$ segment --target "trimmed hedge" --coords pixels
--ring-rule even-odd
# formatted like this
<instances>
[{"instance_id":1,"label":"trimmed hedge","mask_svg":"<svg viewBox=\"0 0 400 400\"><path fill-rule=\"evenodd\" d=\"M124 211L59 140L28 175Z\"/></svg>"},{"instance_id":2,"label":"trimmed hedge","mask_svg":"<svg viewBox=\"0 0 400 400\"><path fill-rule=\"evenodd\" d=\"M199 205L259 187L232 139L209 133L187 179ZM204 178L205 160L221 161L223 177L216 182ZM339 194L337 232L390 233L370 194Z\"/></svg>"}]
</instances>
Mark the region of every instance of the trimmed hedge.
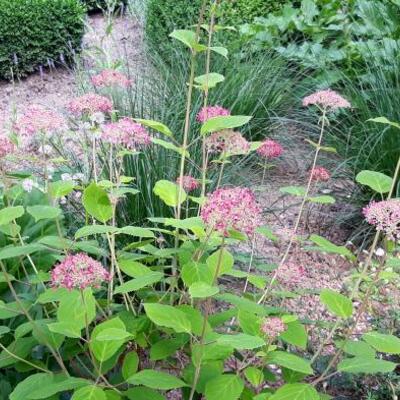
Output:
<instances>
[{"instance_id":1,"label":"trimmed hedge","mask_svg":"<svg viewBox=\"0 0 400 400\"><path fill-rule=\"evenodd\" d=\"M77 0L0 0L0 78L22 77L33 71L42 65L46 66L60 63L71 63L74 52L80 48L82 37L84 33L84 21L86 8Z\"/></svg>"},{"instance_id":2,"label":"trimmed hedge","mask_svg":"<svg viewBox=\"0 0 400 400\"><path fill-rule=\"evenodd\" d=\"M168 35L175 29L185 29L197 23L199 12L201 6L202 0L148 0L146 16L146 36L149 44L160 48L161 44L166 50L161 49L162 53L167 53L170 41ZM256 16L263 16L282 7L282 1L278 0L230 0L223 2L218 11L218 23L229 26L236 26L253 21Z\"/></svg>"}]
</instances>

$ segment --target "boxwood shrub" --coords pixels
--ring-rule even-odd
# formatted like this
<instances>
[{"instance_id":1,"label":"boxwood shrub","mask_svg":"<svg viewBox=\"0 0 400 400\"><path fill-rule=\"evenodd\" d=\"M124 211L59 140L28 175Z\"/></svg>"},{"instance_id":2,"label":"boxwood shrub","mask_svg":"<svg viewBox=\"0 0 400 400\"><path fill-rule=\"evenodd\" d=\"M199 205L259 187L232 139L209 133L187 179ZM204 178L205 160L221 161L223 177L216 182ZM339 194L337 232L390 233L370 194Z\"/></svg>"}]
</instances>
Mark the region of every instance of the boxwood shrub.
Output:
<instances>
[{"instance_id":1,"label":"boxwood shrub","mask_svg":"<svg viewBox=\"0 0 400 400\"><path fill-rule=\"evenodd\" d=\"M22 77L33 71L42 65L44 66L56 64L60 62L71 63L74 52L79 49L84 31L85 6L78 0L0 0L0 78Z\"/></svg>"},{"instance_id":2,"label":"boxwood shrub","mask_svg":"<svg viewBox=\"0 0 400 400\"><path fill-rule=\"evenodd\" d=\"M148 0L146 16L146 36L149 44L159 47L161 43L164 48L163 53L168 52L168 44L171 42L167 36L175 29L184 29L196 24L202 0ZM258 16L264 16L271 12L276 10L283 6L281 0L231 0L222 2L218 12L218 23L229 26L237 26L251 21Z\"/></svg>"}]
</instances>

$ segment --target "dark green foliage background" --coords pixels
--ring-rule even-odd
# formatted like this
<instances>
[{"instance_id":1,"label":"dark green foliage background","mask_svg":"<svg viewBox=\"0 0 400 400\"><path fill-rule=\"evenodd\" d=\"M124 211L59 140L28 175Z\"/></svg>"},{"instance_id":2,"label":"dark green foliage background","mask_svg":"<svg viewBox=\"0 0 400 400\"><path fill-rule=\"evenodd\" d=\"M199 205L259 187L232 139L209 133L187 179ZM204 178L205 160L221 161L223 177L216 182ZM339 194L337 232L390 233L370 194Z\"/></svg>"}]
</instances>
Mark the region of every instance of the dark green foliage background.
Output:
<instances>
[{"instance_id":1,"label":"dark green foliage background","mask_svg":"<svg viewBox=\"0 0 400 400\"><path fill-rule=\"evenodd\" d=\"M84 30L85 7L77 0L0 0L0 78L22 77L35 70L41 65L48 65L49 60L55 63L59 62L61 54L67 63L72 62L73 52L79 50ZM16 57L18 61L16 65L15 61Z\"/></svg>"},{"instance_id":2,"label":"dark green foliage background","mask_svg":"<svg viewBox=\"0 0 400 400\"><path fill-rule=\"evenodd\" d=\"M150 45L154 45L158 48L164 48L163 53L167 53L173 46L168 36L174 29L185 29L197 23L199 12L202 2L201 0L149 0L147 5L146 20L146 37ZM262 16L267 14L272 11L277 10L281 6L282 2L278 0L230 0L223 1L218 11L218 23L229 26L237 26L247 22L251 22L257 16Z\"/></svg>"}]
</instances>

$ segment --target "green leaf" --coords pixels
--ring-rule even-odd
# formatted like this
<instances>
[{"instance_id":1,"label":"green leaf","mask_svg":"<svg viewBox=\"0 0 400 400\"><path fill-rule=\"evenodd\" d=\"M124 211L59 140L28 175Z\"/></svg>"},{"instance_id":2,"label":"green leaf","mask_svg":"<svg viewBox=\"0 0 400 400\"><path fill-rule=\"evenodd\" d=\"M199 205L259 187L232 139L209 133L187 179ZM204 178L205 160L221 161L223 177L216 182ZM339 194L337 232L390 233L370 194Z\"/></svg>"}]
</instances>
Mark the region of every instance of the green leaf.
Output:
<instances>
[{"instance_id":1,"label":"green leaf","mask_svg":"<svg viewBox=\"0 0 400 400\"><path fill-rule=\"evenodd\" d=\"M387 334L382 334L378 332L369 332L362 336L363 340L380 352L391 354L400 354L400 339L395 336Z\"/></svg>"},{"instance_id":2,"label":"green leaf","mask_svg":"<svg viewBox=\"0 0 400 400\"><path fill-rule=\"evenodd\" d=\"M123 322L117 317L107 321L103 322L95 327L92 332L91 341L89 345L93 353L97 360L103 362L111 358L125 342L125 339L121 339L110 341L98 341L96 337L103 332L113 328L118 329L125 331L126 328Z\"/></svg>"},{"instance_id":3,"label":"green leaf","mask_svg":"<svg viewBox=\"0 0 400 400\"><path fill-rule=\"evenodd\" d=\"M24 208L21 206L17 206L15 207L7 207L0 210L0 225L5 225L10 223L24 214Z\"/></svg>"},{"instance_id":4,"label":"green leaf","mask_svg":"<svg viewBox=\"0 0 400 400\"><path fill-rule=\"evenodd\" d=\"M212 254L207 258L206 262L209 267L213 272L213 276L220 276L231 271L234 264L234 259L232 255L229 251L224 248L221 248Z\"/></svg>"},{"instance_id":5,"label":"green leaf","mask_svg":"<svg viewBox=\"0 0 400 400\"><path fill-rule=\"evenodd\" d=\"M253 387L258 388L264 381L264 376L263 371L255 367L251 366L244 370L244 374L246 378L251 384Z\"/></svg>"},{"instance_id":6,"label":"green leaf","mask_svg":"<svg viewBox=\"0 0 400 400\"><path fill-rule=\"evenodd\" d=\"M202 134L205 134L223 130L226 129L230 129L240 127L246 124L251 120L252 116L219 116L212 118L208 119L202 126L201 131Z\"/></svg>"},{"instance_id":7,"label":"green leaf","mask_svg":"<svg viewBox=\"0 0 400 400\"><path fill-rule=\"evenodd\" d=\"M172 150L181 155L186 155L184 156L189 157L190 155L188 151L183 149L182 147L179 147L172 143L158 138L154 138L153 136L152 141L153 143L158 145L168 150Z\"/></svg>"},{"instance_id":8,"label":"green leaf","mask_svg":"<svg viewBox=\"0 0 400 400\"><path fill-rule=\"evenodd\" d=\"M165 390L169 390L188 386L186 383L172 375L162 372L154 370L143 370L135 374L128 379L127 382L134 385L142 385L154 389Z\"/></svg>"},{"instance_id":9,"label":"green leaf","mask_svg":"<svg viewBox=\"0 0 400 400\"><path fill-rule=\"evenodd\" d=\"M100 222L105 223L112 218L113 214L113 209L109 198L106 191L102 188L94 183L92 183L84 190L83 197L83 204L85 209L89 214Z\"/></svg>"},{"instance_id":10,"label":"green leaf","mask_svg":"<svg viewBox=\"0 0 400 400\"><path fill-rule=\"evenodd\" d=\"M37 341L32 337L28 337L26 338L20 338L12 342L6 347L8 351L4 350L0 352L0 368L4 368L14 364L18 362L16 358L10 355L9 352L21 358L25 358L30 354L33 347L37 345Z\"/></svg>"},{"instance_id":11,"label":"green leaf","mask_svg":"<svg viewBox=\"0 0 400 400\"><path fill-rule=\"evenodd\" d=\"M224 47L218 46L213 46L215 47L210 47L210 50L215 52L220 55L228 59L228 49Z\"/></svg>"},{"instance_id":12,"label":"green leaf","mask_svg":"<svg viewBox=\"0 0 400 400\"><path fill-rule=\"evenodd\" d=\"M79 326L75 326L73 323L69 322L56 322L58 323L53 323L48 325L49 330L52 332L67 336L67 337L76 338L80 338L81 336L81 329Z\"/></svg>"},{"instance_id":13,"label":"green leaf","mask_svg":"<svg viewBox=\"0 0 400 400\"><path fill-rule=\"evenodd\" d=\"M213 379L209 381L206 385L205 392L205 396L207 400L238 400L244 388L244 384L238 375L224 374Z\"/></svg>"},{"instance_id":14,"label":"green leaf","mask_svg":"<svg viewBox=\"0 0 400 400\"><path fill-rule=\"evenodd\" d=\"M105 392L100 388L93 385L89 386L88 386L81 388L74 392L73 396L72 396L71 400L107 400L107 398Z\"/></svg>"},{"instance_id":15,"label":"green leaf","mask_svg":"<svg viewBox=\"0 0 400 400\"><path fill-rule=\"evenodd\" d=\"M48 206L40 205L35 205L37 206L33 206L27 207L27 211L35 220L35 222L37 222L44 219L54 219L58 218L61 214L61 209L57 207Z\"/></svg>"},{"instance_id":16,"label":"green leaf","mask_svg":"<svg viewBox=\"0 0 400 400\"><path fill-rule=\"evenodd\" d=\"M369 357L355 356L357 357L345 359L340 362L337 367L338 371L352 373L364 373L368 374L385 373L392 372L396 368L397 364L384 360L372 359Z\"/></svg>"},{"instance_id":17,"label":"green leaf","mask_svg":"<svg viewBox=\"0 0 400 400\"><path fill-rule=\"evenodd\" d=\"M374 122L384 124L386 124L397 128L400 129L400 124L393 122L389 120L385 117L376 117L378 118L373 118L366 120L369 122Z\"/></svg>"},{"instance_id":18,"label":"green leaf","mask_svg":"<svg viewBox=\"0 0 400 400\"><path fill-rule=\"evenodd\" d=\"M182 347L187 341L186 335L183 340L182 335L180 337L168 339L159 340L151 347L150 352L150 360L155 361L162 360L176 353L176 351Z\"/></svg>"},{"instance_id":19,"label":"green leaf","mask_svg":"<svg viewBox=\"0 0 400 400\"><path fill-rule=\"evenodd\" d=\"M154 238L155 236L153 232L149 229L144 228L140 227L130 226L124 226L126 227L119 228L117 232L119 234L124 234L141 238Z\"/></svg>"},{"instance_id":20,"label":"green leaf","mask_svg":"<svg viewBox=\"0 0 400 400\"><path fill-rule=\"evenodd\" d=\"M145 311L147 316L151 321L157 325L173 329L176 332L181 333L179 332L190 333L191 331L191 324L188 318L185 313L171 306L161 304L153 303L144 304Z\"/></svg>"},{"instance_id":21,"label":"green leaf","mask_svg":"<svg viewBox=\"0 0 400 400\"><path fill-rule=\"evenodd\" d=\"M124 358L122 369L122 375L125 380L127 380L137 372L139 364L139 358L138 354L134 351L132 351L127 354Z\"/></svg>"},{"instance_id":22,"label":"green leaf","mask_svg":"<svg viewBox=\"0 0 400 400\"><path fill-rule=\"evenodd\" d=\"M310 197L309 196L308 201L315 203L322 204L334 204L336 200L335 199L334 197L326 195L321 195L319 196Z\"/></svg>"},{"instance_id":23,"label":"green leaf","mask_svg":"<svg viewBox=\"0 0 400 400\"><path fill-rule=\"evenodd\" d=\"M196 38L196 34L194 31L186 30L175 30L169 35L172 39L173 38L178 40L193 50L194 50L197 44L198 44Z\"/></svg>"},{"instance_id":24,"label":"green leaf","mask_svg":"<svg viewBox=\"0 0 400 400\"><path fill-rule=\"evenodd\" d=\"M318 235L312 234L309 239L313 242L318 246L317 250L328 253L338 254L349 258L350 259L354 259L354 256L349 249L348 249L344 246L338 246L334 244L328 240Z\"/></svg>"},{"instance_id":25,"label":"green leaf","mask_svg":"<svg viewBox=\"0 0 400 400\"><path fill-rule=\"evenodd\" d=\"M10 328L6 326L0 326L0 338L6 334L10 332Z\"/></svg>"},{"instance_id":26,"label":"green leaf","mask_svg":"<svg viewBox=\"0 0 400 400\"><path fill-rule=\"evenodd\" d=\"M292 384L287 384L278 389L275 393L269 400L320 400L320 396L313 386L307 384L299 383L294 383Z\"/></svg>"},{"instance_id":27,"label":"green leaf","mask_svg":"<svg viewBox=\"0 0 400 400\"><path fill-rule=\"evenodd\" d=\"M237 334L223 335L218 336L216 343L223 345L228 345L236 349L240 350L253 349L261 347L265 345L265 340L260 337L241 333Z\"/></svg>"},{"instance_id":28,"label":"green leaf","mask_svg":"<svg viewBox=\"0 0 400 400\"><path fill-rule=\"evenodd\" d=\"M75 239L80 239L80 238L98 234L110 234L118 232L118 228L112 226L104 225L89 225L81 228L76 231L75 235Z\"/></svg>"},{"instance_id":29,"label":"green leaf","mask_svg":"<svg viewBox=\"0 0 400 400\"><path fill-rule=\"evenodd\" d=\"M329 289L322 289L320 296L321 302L334 314L339 317L344 318L349 318L353 312L353 308L352 301L348 298L341 294Z\"/></svg>"},{"instance_id":30,"label":"green leaf","mask_svg":"<svg viewBox=\"0 0 400 400\"><path fill-rule=\"evenodd\" d=\"M295 371L309 375L309 374L313 374L313 369L312 369L309 361L292 354L281 351L275 351L268 355L268 364L275 364L289 369Z\"/></svg>"},{"instance_id":31,"label":"green leaf","mask_svg":"<svg viewBox=\"0 0 400 400\"><path fill-rule=\"evenodd\" d=\"M125 341L133 336L124 329L116 328L107 328L98 333L96 337L97 342L98 341L115 341L113 340L121 341Z\"/></svg>"},{"instance_id":32,"label":"green leaf","mask_svg":"<svg viewBox=\"0 0 400 400\"><path fill-rule=\"evenodd\" d=\"M280 338L286 342L293 345L305 350L307 346L307 342L308 338L306 328L297 320L289 323L286 323L287 327L286 331L281 334Z\"/></svg>"},{"instance_id":33,"label":"green leaf","mask_svg":"<svg viewBox=\"0 0 400 400\"><path fill-rule=\"evenodd\" d=\"M225 78L223 75L216 73L210 73L208 74L207 74L195 77L194 81L198 86L200 88L203 90L216 87L218 83L224 82Z\"/></svg>"},{"instance_id":34,"label":"green leaf","mask_svg":"<svg viewBox=\"0 0 400 400\"><path fill-rule=\"evenodd\" d=\"M126 282L116 288L114 294L122 293L126 293L136 291L145 287L151 285L160 281L164 276L164 274L159 272L152 272L148 274Z\"/></svg>"},{"instance_id":35,"label":"green leaf","mask_svg":"<svg viewBox=\"0 0 400 400\"><path fill-rule=\"evenodd\" d=\"M0 251L0 260L2 260L12 258L29 255L37 252L47 250L45 246L35 243L31 244L29 244L21 246L11 246L5 247L1 250Z\"/></svg>"},{"instance_id":36,"label":"green leaf","mask_svg":"<svg viewBox=\"0 0 400 400\"><path fill-rule=\"evenodd\" d=\"M285 187L282 187L278 190L283 193L301 197L305 196L306 192L306 188L305 187L297 186L289 186Z\"/></svg>"},{"instance_id":37,"label":"green leaf","mask_svg":"<svg viewBox=\"0 0 400 400\"><path fill-rule=\"evenodd\" d=\"M273 232L270 228L266 226L261 226L263 227L258 227L256 230L256 232L261 234L272 241L276 241L278 240L277 236L275 236Z\"/></svg>"},{"instance_id":38,"label":"green leaf","mask_svg":"<svg viewBox=\"0 0 400 400\"><path fill-rule=\"evenodd\" d=\"M169 137L172 137L173 135L172 131L165 125L163 123L156 121L152 120L140 119L133 119L137 122L154 130L164 134L165 135Z\"/></svg>"},{"instance_id":39,"label":"green leaf","mask_svg":"<svg viewBox=\"0 0 400 400\"><path fill-rule=\"evenodd\" d=\"M155 185L153 190L156 195L161 198L162 201L169 206L174 207L179 206L179 186L172 182L165 180L159 180ZM181 194L180 203L182 203L186 200L187 196L186 192L182 188Z\"/></svg>"},{"instance_id":40,"label":"green leaf","mask_svg":"<svg viewBox=\"0 0 400 400\"><path fill-rule=\"evenodd\" d=\"M360 340L358 341L351 341L349 340L345 342L341 341L336 342L338 348L342 348L345 353L355 356L369 357L374 358L376 357L376 353L374 349L368 344L365 342Z\"/></svg>"},{"instance_id":41,"label":"green leaf","mask_svg":"<svg viewBox=\"0 0 400 400\"><path fill-rule=\"evenodd\" d=\"M379 193L382 194L389 192L392 185L393 179L385 174L374 171L364 170L357 174L356 179L357 182L365 186L367 186Z\"/></svg>"},{"instance_id":42,"label":"green leaf","mask_svg":"<svg viewBox=\"0 0 400 400\"><path fill-rule=\"evenodd\" d=\"M49 184L49 193L52 198L57 199L66 196L71 193L74 189L75 185L73 181L57 181Z\"/></svg>"},{"instance_id":43,"label":"green leaf","mask_svg":"<svg viewBox=\"0 0 400 400\"><path fill-rule=\"evenodd\" d=\"M213 279L213 269L206 264L203 264L192 261L192 262L187 263L183 266L182 271L182 278L186 286L191 286L197 282L203 282L211 286Z\"/></svg>"},{"instance_id":44,"label":"green leaf","mask_svg":"<svg viewBox=\"0 0 400 400\"><path fill-rule=\"evenodd\" d=\"M189 293L192 298L205 298L210 297L218 293L219 292L219 288L215 286L212 286L204 282L199 281L192 284L189 289Z\"/></svg>"}]
</instances>

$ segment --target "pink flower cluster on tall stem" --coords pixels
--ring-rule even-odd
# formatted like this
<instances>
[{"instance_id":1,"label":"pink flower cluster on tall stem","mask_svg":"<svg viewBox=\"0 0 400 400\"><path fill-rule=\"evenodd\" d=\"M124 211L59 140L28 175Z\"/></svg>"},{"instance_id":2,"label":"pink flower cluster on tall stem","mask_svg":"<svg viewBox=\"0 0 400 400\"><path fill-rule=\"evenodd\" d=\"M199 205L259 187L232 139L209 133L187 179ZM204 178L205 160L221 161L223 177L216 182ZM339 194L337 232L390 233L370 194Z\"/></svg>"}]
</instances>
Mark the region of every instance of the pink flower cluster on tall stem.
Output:
<instances>
[{"instance_id":1,"label":"pink flower cluster on tall stem","mask_svg":"<svg viewBox=\"0 0 400 400\"><path fill-rule=\"evenodd\" d=\"M316 166L311 172L311 177L313 181L319 182L325 182L329 180L331 176L328 170L323 167L320 166Z\"/></svg>"},{"instance_id":2,"label":"pink flower cluster on tall stem","mask_svg":"<svg viewBox=\"0 0 400 400\"><path fill-rule=\"evenodd\" d=\"M92 115L98 112L105 113L109 113L112 111L113 107L111 100L104 96L99 95L94 93L89 93L73 99L68 105L68 108L70 112L76 116Z\"/></svg>"},{"instance_id":3,"label":"pink flower cluster on tall stem","mask_svg":"<svg viewBox=\"0 0 400 400\"><path fill-rule=\"evenodd\" d=\"M51 272L51 278L52 286L56 288L65 288L69 290L75 289L82 290L88 287L99 288L103 282L110 280L110 273L103 267L101 263L83 253L80 253L75 255L68 255L62 262L55 266Z\"/></svg>"},{"instance_id":4,"label":"pink flower cluster on tall stem","mask_svg":"<svg viewBox=\"0 0 400 400\"><path fill-rule=\"evenodd\" d=\"M64 118L59 114L40 105L35 104L28 107L20 117L16 121L14 125L14 130L22 136L29 138L39 134L44 134L51 135L66 128L66 123Z\"/></svg>"},{"instance_id":5,"label":"pink flower cluster on tall stem","mask_svg":"<svg viewBox=\"0 0 400 400\"><path fill-rule=\"evenodd\" d=\"M126 117L116 122L109 123L103 126L102 132L101 136L102 140L115 145L119 145L123 146L128 149L133 149L139 146L148 146L151 142L151 138L148 132L141 124L137 123L130 118Z\"/></svg>"},{"instance_id":6,"label":"pink flower cluster on tall stem","mask_svg":"<svg viewBox=\"0 0 400 400\"><path fill-rule=\"evenodd\" d=\"M229 110L217 105L215 106L209 106L203 107L197 115L197 121L203 123L212 118L220 116L228 116L231 114Z\"/></svg>"},{"instance_id":7,"label":"pink flower cluster on tall stem","mask_svg":"<svg viewBox=\"0 0 400 400\"><path fill-rule=\"evenodd\" d=\"M391 199L378 202L371 202L368 206L363 209L363 213L368 223L375 226L377 230L382 232L386 235L389 240L398 241L400 240L400 199Z\"/></svg>"},{"instance_id":8,"label":"pink flower cluster on tall stem","mask_svg":"<svg viewBox=\"0 0 400 400\"><path fill-rule=\"evenodd\" d=\"M252 191L247 188L236 187L234 188L221 188L207 196L206 201L201 210L201 218L208 227L217 231L226 236L227 236L230 229L244 233L249 236L253 235L256 228L261 225L261 210Z\"/></svg>"},{"instance_id":9,"label":"pink flower cluster on tall stem","mask_svg":"<svg viewBox=\"0 0 400 400\"><path fill-rule=\"evenodd\" d=\"M132 81L127 76L122 73L112 69L105 69L98 74L92 77L91 80L94 86L102 88L105 87L116 87L127 88L132 85Z\"/></svg>"},{"instance_id":10,"label":"pink flower cluster on tall stem","mask_svg":"<svg viewBox=\"0 0 400 400\"><path fill-rule=\"evenodd\" d=\"M330 89L318 91L308 96L303 99L303 106L315 105L328 110L335 110L341 108L350 108L351 104L347 100L341 96L336 92Z\"/></svg>"},{"instance_id":11,"label":"pink flower cluster on tall stem","mask_svg":"<svg viewBox=\"0 0 400 400\"><path fill-rule=\"evenodd\" d=\"M266 336L271 339L273 339L277 337L281 334L286 331L287 327L283 322L281 318L277 317L269 317L264 319L261 325L261 332Z\"/></svg>"},{"instance_id":12,"label":"pink flower cluster on tall stem","mask_svg":"<svg viewBox=\"0 0 400 400\"><path fill-rule=\"evenodd\" d=\"M278 157L282 154L283 150L283 147L277 142L271 139L266 139L257 150L257 153L262 157L269 159Z\"/></svg>"},{"instance_id":13,"label":"pink flower cluster on tall stem","mask_svg":"<svg viewBox=\"0 0 400 400\"><path fill-rule=\"evenodd\" d=\"M249 152L250 148L250 143L238 132L231 130L222 130L224 131L215 132L206 138L205 143L207 148L209 152L214 153L225 153L229 155L234 155L245 154Z\"/></svg>"},{"instance_id":14,"label":"pink flower cluster on tall stem","mask_svg":"<svg viewBox=\"0 0 400 400\"><path fill-rule=\"evenodd\" d=\"M182 181L182 186L185 191L190 192L200 187L200 185L198 181L193 177L189 175L185 175L181 177L178 177L176 181L177 185L180 185Z\"/></svg>"}]
</instances>

